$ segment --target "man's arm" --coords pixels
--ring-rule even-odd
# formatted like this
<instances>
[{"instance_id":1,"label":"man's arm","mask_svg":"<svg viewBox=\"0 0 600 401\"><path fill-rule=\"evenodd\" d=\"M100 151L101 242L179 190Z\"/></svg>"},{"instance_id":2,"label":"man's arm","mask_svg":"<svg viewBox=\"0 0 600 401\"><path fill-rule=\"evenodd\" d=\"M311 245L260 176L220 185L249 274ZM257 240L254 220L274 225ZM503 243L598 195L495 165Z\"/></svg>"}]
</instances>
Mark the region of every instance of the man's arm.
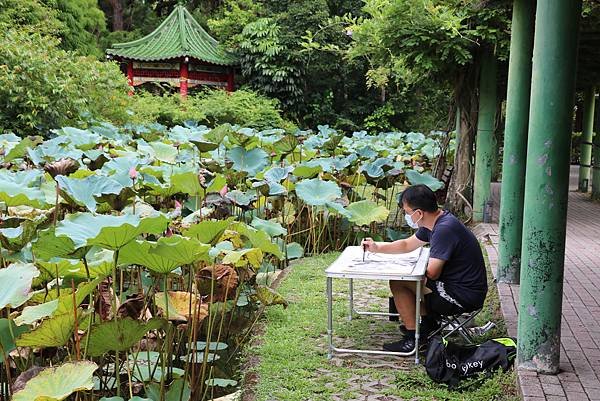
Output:
<instances>
[{"instance_id":1,"label":"man's arm","mask_svg":"<svg viewBox=\"0 0 600 401\"><path fill-rule=\"evenodd\" d=\"M381 253L394 254L407 253L413 251L418 248L428 243L420 240L413 234L412 236L406 239L399 240L392 242L376 242L369 238L364 239L362 243L366 250L373 252Z\"/></svg>"},{"instance_id":2,"label":"man's arm","mask_svg":"<svg viewBox=\"0 0 600 401\"><path fill-rule=\"evenodd\" d=\"M426 277L429 279L433 280L437 280L441 274L445 263L445 260L433 258L429 258L428 265L426 271Z\"/></svg>"}]
</instances>

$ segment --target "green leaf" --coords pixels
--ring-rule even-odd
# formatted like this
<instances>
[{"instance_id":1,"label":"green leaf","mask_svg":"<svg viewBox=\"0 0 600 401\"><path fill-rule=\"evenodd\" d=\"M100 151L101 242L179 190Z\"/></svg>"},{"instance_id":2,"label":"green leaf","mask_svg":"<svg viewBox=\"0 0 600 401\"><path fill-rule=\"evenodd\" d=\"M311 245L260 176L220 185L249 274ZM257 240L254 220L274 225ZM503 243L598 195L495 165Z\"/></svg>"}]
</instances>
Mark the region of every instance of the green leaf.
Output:
<instances>
[{"instance_id":1,"label":"green leaf","mask_svg":"<svg viewBox=\"0 0 600 401\"><path fill-rule=\"evenodd\" d=\"M191 388L184 379L177 379L171 383L168 390L165 395L165 401L189 401L191 397ZM161 392L160 385L154 383L147 386L147 396L154 400L161 400Z\"/></svg>"},{"instance_id":2,"label":"green leaf","mask_svg":"<svg viewBox=\"0 0 600 401\"><path fill-rule=\"evenodd\" d=\"M40 259L49 260L55 257L66 257L71 256L75 257L76 249L72 240L67 236L57 237L55 234L55 227L51 227L45 230L38 231L38 236L32 243L32 251L35 256ZM78 256L83 256L88 249L83 249Z\"/></svg>"},{"instance_id":3,"label":"green leaf","mask_svg":"<svg viewBox=\"0 0 600 401\"><path fill-rule=\"evenodd\" d=\"M299 143L298 139L292 135L286 135L273 144L273 148L278 154L285 155L291 153L298 147Z\"/></svg>"},{"instance_id":4,"label":"green leaf","mask_svg":"<svg viewBox=\"0 0 600 401\"><path fill-rule=\"evenodd\" d=\"M264 150L257 148L247 151L242 147L237 147L228 152L227 156L233 163L233 169L237 171L244 171L251 175L254 175L265 168L269 163L268 155Z\"/></svg>"},{"instance_id":5,"label":"green leaf","mask_svg":"<svg viewBox=\"0 0 600 401\"><path fill-rule=\"evenodd\" d=\"M218 378L212 378L214 379L209 379L205 381L205 384L212 386L222 387L235 386L239 383L238 382L234 380Z\"/></svg>"},{"instance_id":6,"label":"green leaf","mask_svg":"<svg viewBox=\"0 0 600 401\"><path fill-rule=\"evenodd\" d=\"M312 179L308 180L303 180L296 184L296 192L299 198L303 200L307 204L313 206L320 206L325 205L329 202L333 201L341 196L341 190L336 183L329 181L325 181L318 179Z\"/></svg>"},{"instance_id":7,"label":"green leaf","mask_svg":"<svg viewBox=\"0 0 600 401\"><path fill-rule=\"evenodd\" d=\"M91 356L100 356L111 351L124 351L128 350L142 339L147 332L151 330L155 330L166 327L167 322L163 319L155 318L150 319L146 324L144 324L130 318L124 318L100 323L93 325L90 332L85 335L80 344L88 344L87 353Z\"/></svg>"},{"instance_id":8,"label":"green leaf","mask_svg":"<svg viewBox=\"0 0 600 401\"><path fill-rule=\"evenodd\" d=\"M97 202L95 198L103 195L110 194L119 195L124 188L123 185L109 177L93 175L80 179L71 178L60 175L54 178L62 191L62 196L67 199L71 199L74 203L85 206L90 211L95 212L97 207Z\"/></svg>"},{"instance_id":9,"label":"green leaf","mask_svg":"<svg viewBox=\"0 0 600 401\"><path fill-rule=\"evenodd\" d=\"M45 320L33 331L22 334L16 341L16 345L23 347L37 347L41 348L52 347L59 347L65 345L72 336L75 323L74 311L70 312L55 316Z\"/></svg>"},{"instance_id":10,"label":"green leaf","mask_svg":"<svg viewBox=\"0 0 600 401\"><path fill-rule=\"evenodd\" d=\"M179 193L183 193L191 195L201 195L204 191L199 182L197 173L193 171L186 171L184 172L178 172L173 174L170 178L171 186L174 187L175 191Z\"/></svg>"},{"instance_id":11,"label":"green leaf","mask_svg":"<svg viewBox=\"0 0 600 401\"><path fill-rule=\"evenodd\" d=\"M250 225L260 231L266 232L269 236L273 237L281 235L287 235L287 229L283 228L278 222L274 221L269 221L258 218L259 217L254 217Z\"/></svg>"},{"instance_id":12,"label":"green leaf","mask_svg":"<svg viewBox=\"0 0 600 401\"><path fill-rule=\"evenodd\" d=\"M29 263L13 263L6 268L0 269L0 310L6 308L17 308L28 300L32 296L31 287L33 279L41 274L34 265Z\"/></svg>"},{"instance_id":13,"label":"green leaf","mask_svg":"<svg viewBox=\"0 0 600 401\"><path fill-rule=\"evenodd\" d=\"M167 226L168 220L164 215L160 214L151 217L141 218L136 215L124 215L120 216L106 215L93 215L89 213L76 213L68 216L56 226L56 236L63 236L71 238L77 248L84 246L95 245L108 249L116 250L133 240L143 233L149 233L158 234L165 230Z\"/></svg>"},{"instance_id":14,"label":"green leaf","mask_svg":"<svg viewBox=\"0 0 600 401\"><path fill-rule=\"evenodd\" d=\"M4 359L8 356L10 352L16 349L15 338L17 337L21 334L29 330L29 326L18 326L11 320L2 318L4 319L0 319L0 352L2 353L0 361L0 364L4 363ZM13 334L15 337L13 339Z\"/></svg>"},{"instance_id":15,"label":"green leaf","mask_svg":"<svg viewBox=\"0 0 600 401\"><path fill-rule=\"evenodd\" d=\"M283 259L284 256L281 250L277 244L272 242L271 238L269 237L267 233L260 231L246 225L246 224L240 222L231 224L231 228L247 238L251 243L253 247L261 249L263 252L268 253L274 255L280 259Z\"/></svg>"},{"instance_id":16,"label":"green leaf","mask_svg":"<svg viewBox=\"0 0 600 401\"><path fill-rule=\"evenodd\" d=\"M36 322L53 314L57 309L59 300L56 299L51 301L37 305L33 306L28 306L24 308L20 316L19 316L13 321L19 326L26 324L32 324Z\"/></svg>"},{"instance_id":17,"label":"green leaf","mask_svg":"<svg viewBox=\"0 0 600 401\"><path fill-rule=\"evenodd\" d=\"M8 206L15 206L26 205L41 209L44 209L49 206L47 202L44 194L40 188L40 180L42 180L42 175L39 171L31 170L20 172L11 172L7 170L0 170L0 202L4 202Z\"/></svg>"},{"instance_id":18,"label":"green leaf","mask_svg":"<svg viewBox=\"0 0 600 401\"><path fill-rule=\"evenodd\" d=\"M295 242L293 242L286 245L287 251L287 258L288 260L301 258L304 254L304 250L302 246Z\"/></svg>"},{"instance_id":19,"label":"green leaf","mask_svg":"<svg viewBox=\"0 0 600 401\"><path fill-rule=\"evenodd\" d=\"M429 187L434 192L442 188L445 185L434 177L427 173L422 174L414 170L409 170L405 172L406 176L411 185L423 184Z\"/></svg>"},{"instance_id":20,"label":"green leaf","mask_svg":"<svg viewBox=\"0 0 600 401\"><path fill-rule=\"evenodd\" d=\"M379 206L374 201L367 200L351 203L346 209L351 215L349 219L352 222L360 226L367 225L373 222L382 222L386 220L389 214L389 210L383 206Z\"/></svg>"},{"instance_id":21,"label":"green leaf","mask_svg":"<svg viewBox=\"0 0 600 401\"><path fill-rule=\"evenodd\" d=\"M14 228L6 228L0 229L0 242L4 248L14 251L20 251L35 236L38 226L46 221L46 216L42 215L32 220L28 219L21 222L19 226Z\"/></svg>"},{"instance_id":22,"label":"green leaf","mask_svg":"<svg viewBox=\"0 0 600 401\"><path fill-rule=\"evenodd\" d=\"M205 220L198 223L183 231L184 236L195 238L202 243L209 244L215 244L219 239L223 233L235 218L232 217L225 220Z\"/></svg>"},{"instance_id":23,"label":"green leaf","mask_svg":"<svg viewBox=\"0 0 600 401\"><path fill-rule=\"evenodd\" d=\"M322 167L319 165L315 166L299 165L293 170L293 174L297 177L304 178L311 178L316 176L323 171Z\"/></svg>"},{"instance_id":24,"label":"green leaf","mask_svg":"<svg viewBox=\"0 0 600 401\"><path fill-rule=\"evenodd\" d=\"M92 378L94 372L99 368L96 364L90 361L79 361L66 363L57 367L47 368L28 381L23 389L13 394L12 401L32 401L63 400L73 393L82 390L91 390L94 386Z\"/></svg>"},{"instance_id":25,"label":"green leaf","mask_svg":"<svg viewBox=\"0 0 600 401\"><path fill-rule=\"evenodd\" d=\"M195 239L175 235L171 237L162 237L156 242L141 240L132 241L122 248L119 254L119 263L128 265L135 264L142 265L155 272L161 274L167 274L178 267L203 259L207 259L210 245L200 243Z\"/></svg>"},{"instance_id":26,"label":"green leaf","mask_svg":"<svg viewBox=\"0 0 600 401\"><path fill-rule=\"evenodd\" d=\"M254 299L260 301L262 305L266 306L279 305L283 305L283 307L287 309L288 303L279 293L267 286L259 285L256 289L256 293L250 296Z\"/></svg>"},{"instance_id":27,"label":"green leaf","mask_svg":"<svg viewBox=\"0 0 600 401\"><path fill-rule=\"evenodd\" d=\"M261 249L255 248L251 248L247 249L243 249L238 251L233 250L233 251L224 250L222 251L225 255L222 261L223 264L229 264L241 267L249 265L258 268L262 264L263 256Z\"/></svg>"}]
</instances>

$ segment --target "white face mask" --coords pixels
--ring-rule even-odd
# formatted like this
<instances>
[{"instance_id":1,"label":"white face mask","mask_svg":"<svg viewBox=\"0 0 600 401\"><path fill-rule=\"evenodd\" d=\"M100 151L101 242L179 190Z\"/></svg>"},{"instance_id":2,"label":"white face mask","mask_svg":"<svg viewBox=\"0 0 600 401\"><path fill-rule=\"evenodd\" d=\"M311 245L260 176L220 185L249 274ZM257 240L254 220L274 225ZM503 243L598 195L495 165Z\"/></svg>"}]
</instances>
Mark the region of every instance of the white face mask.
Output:
<instances>
[{"instance_id":1,"label":"white face mask","mask_svg":"<svg viewBox=\"0 0 600 401\"><path fill-rule=\"evenodd\" d=\"M416 220L416 222L412 220L412 216L418 210L414 210L412 214L405 214L405 220L408 226L414 229L418 229L419 227L417 223L422 220L422 215L417 222Z\"/></svg>"}]
</instances>

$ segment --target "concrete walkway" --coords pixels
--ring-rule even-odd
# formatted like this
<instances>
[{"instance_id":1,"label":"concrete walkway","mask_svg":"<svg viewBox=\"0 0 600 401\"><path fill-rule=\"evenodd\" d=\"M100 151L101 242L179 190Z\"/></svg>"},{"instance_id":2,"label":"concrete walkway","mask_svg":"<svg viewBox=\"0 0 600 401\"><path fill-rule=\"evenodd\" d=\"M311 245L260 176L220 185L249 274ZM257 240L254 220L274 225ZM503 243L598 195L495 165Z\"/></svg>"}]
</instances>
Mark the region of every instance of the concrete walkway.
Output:
<instances>
[{"instance_id":1,"label":"concrete walkway","mask_svg":"<svg viewBox=\"0 0 600 401\"><path fill-rule=\"evenodd\" d=\"M553 401L557 400L580 401L600 401L600 209L600 203L591 202L589 194L576 193L577 183L577 168L572 166L568 207L563 304L562 310L560 371L558 375L539 375L534 372L519 370L518 375L519 385L525 401ZM503 312L510 336L516 336L519 285L498 284ZM485 242L493 272L497 265L498 226L494 223L478 225L473 231ZM500 184L495 184L492 191L493 197L496 199L494 217L498 217L499 191Z\"/></svg>"}]
</instances>

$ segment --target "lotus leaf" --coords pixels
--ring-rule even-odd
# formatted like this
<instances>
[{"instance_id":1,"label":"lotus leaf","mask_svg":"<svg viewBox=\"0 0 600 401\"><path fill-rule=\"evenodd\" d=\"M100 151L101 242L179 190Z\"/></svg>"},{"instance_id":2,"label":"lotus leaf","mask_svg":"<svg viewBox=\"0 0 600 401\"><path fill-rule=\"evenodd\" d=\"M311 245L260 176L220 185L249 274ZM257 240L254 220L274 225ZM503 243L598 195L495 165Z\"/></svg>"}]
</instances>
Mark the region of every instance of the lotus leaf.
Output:
<instances>
[{"instance_id":1,"label":"lotus leaf","mask_svg":"<svg viewBox=\"0 0 600 401\"><path fill-rule=\"evenodd\" d=\"M267 233L257 230L242 223L233 223L231 228L247 238L251 243L253 247L261 249L263 252L272 254L280 259L283 259L284 255L277 244L273 243Z\"/></svg>"},{"instance_id":2,"label":"lotus leaf","mask_svg":"<svg viewBox=\"0 0 600 401\"><path fill-rule=\"evenodd\" d=\"M120 216L106 215L94 215L87 213L76 213L68 216L56 226L56 237L65 236L71 238L77 248L84 246L95 245L105 248L114 250L122 247L143 233L151 233L155 234L160 233L167 227L168 220L164 215L160 214L154 217L141 218L136 215L124 215Z\"/></svg>"},{"instance_id":3,"label":"lotus leaf","mask_svg":"<svg viewBox=\"0 0 600 401\"><path fill-rule=\"evenodd\" d=\"M233 250L233 251L224 250L222 251L225 255L222 261L223 264L229 264L241 267L249 265L257 268L261 265L263 258L263 254L260 248L250 248L237 251Z\"/></svg>"},{"instance_id":4,"label":"lotus leaf","mask_svg":"<svg viewBox=\"0 0 600 401\"><path fill-rule=\"evenodd\" d=\"M287 178L290 173L294 170L292 167L274 167L265 172L264 177L267 181L279 183L283 180Z\"/></svg>"},{"instance_id":5,"label":"lotus leaf","mask_svg":"<svg viewBox=\"0 0 600 401\"><path fill-rule=\"evenodd\" d=\"M341 196L341 191L339 187L336 183L329 181L324 181L319 179L301 180L296 186L296 192L299 198L303 200L307 204L313 206L321 206L333 201Z\"/></svg>"},{"instance_id":6,"label":"lotus leaf","mask_svg":"<svg viewBox=\"0 0 600 401\"><path fill-rule=\"evenodd\" d=\"M378 206L375 202L368 200L362 200L364 201L355 202L349 205L347 208L351 215L349 220L360 226L364 225L368 225L373 222L382 222L386 220L389 214L389 210L383 206Z\"/></svg>"},{"instance_id":7,"label":"lotus leaf","mask_svg":"<svg viewBox=\"0 0 600 401\"><path fill-rule=\"evenodd\" d=\"M72 145L79 149L83 150L87 150L91 149L95 147L102 142L100 136L89 131L76 128L72 127L64 127L58 130L53 130L53 132L60 136L66 137Z\"/></svg>"},{"instance_id":8,"label":"lotus leaf","mask_svg":"<svg viewBox=\"0 0 600 401\"><path fill-rule=\"evenodd\" d=\"M28 306L24 308L20 316L19 316L13 321L19 326L26 324L32 324L38 321L51 315L55 312L58 306L59 299L54 299L54 300L37 305L33 306Z\"/></svg>"},{"instance_id":9,"label":"lotus leaf","mask_svg":"<svg viewBox=\"0 0 600 401\"><path fill-rule=\"evenodd\" d=\"M4 319L0 319L0 364L4 363L6 357L8 357L9 353L16 349L15 338L17 337L21 334L29 330L29 326L18 326L11 320L2 318ZM15 337L13 339L13 334Z\"/></svg>"},{"instance_id":10,"label":"lotus leaf","mask_svg":"<svg viewBox=\"0 0 600 401\"><path fill-rule=\"evenodd\" d=\"M26 220L20 223L19 227L11 228L6 228L0 229L0 242L4 248L14 251L19 251L35 236L37 227L46 220L46 216L41 216L32 220Z\"/></svg>"},{"instance_id":11,"label":"lotus leaf","mask_svg":"<svg viewBox=\"0 0 600 401\"><path fill-rule=\"evenodd\" d=\"M43 178L41 172L34 170L15 172L14 173L7 170L0 170L0 202L4 202L8 206L15 206L26 205L42 209L45 209L48 205L45 195L40 188L40 180Z\"/></svg>"},{"instance_id":12,"label":"lotus leaf","mask_svg":"<svg viewBox=\"0 0 600 401\"><path fill-rule=\"evenodd\" d=\"M193 171L181 171L183 172L178 172L171 175L170 180L171 185L176 192L189 194L190 195L198 195L204 192L203 188L201 187L199 182L197 173Z\"/></svg>"},{"instance_id":13,"label":"lotus leaf","mask_svg":"<svg viewBox=\"0 0 600 401\"><path fill-rule=\"evenodd\" d=\"M54 226L45 230L38 231L38 236L32 243L32 251L37 258L45 260L49 260L55 257L73 257L78 258L86 253L88 249L84 248L80 251L77 251L73 242L68 236L63 236L59 237L55 235L55 231Z\"/></svg>"},{"instance_id":14,"label":"lotus leaf","mask_svg":"<svg viewBox=\"0 0 600 401\"><path fill-rule=\"evenodd\" d=\"M293 242L286 245L286 255L288 260L301 258L304 254L304 250L302 246L295 242Z\"/></svg>"},{"instance_id":15,"label":"lotus leaf","mask_svg":"<svg viewBox=\"0 0 600 401\"><path fill-rule=\"evenodd\" d=\"M288 303L284 298L284 297L274 290L267 286L259 285L256 289L256 293L250 296L254 299L260 301L263 306L282 305L287 309Z\"/></svg>"},{"instance_id":16,"label":"lotus leaf","mask_svg":"<svg viewBox=\"0 0 600 401\"><path fill-rule=\"evenodd\" d=\"M215 244L234 219L235 218L229 218L225 220L205 220L198 223L183 231L184 236L195 238L202 243L211 244Z\"/></svg>"},{"instance_id":17,"label":"lotus leaf","mask_svg":"<svg viewBox=\"0 0 600 401\"><path fill-rule=\"evenodd\" d=\"M228 348L228 344L220 342L209 342L208 347L209 351L219 351L224 350ZM198 341L196 342L191 344L191 350L196 351L202 351L206 349L207 345L208 344L204 341ZM190 345L188 342L186 345L188 349L190 349Z\"/></svg>"},{"instance_id":18,"label":"lotus leaf","mask_svg":"<svg viewBox=\"0 0 600 401\"><path fill-rule=\"evenodd\" d=\"M347 218L349 218L351 215L349 211L345 209L343 205L337 202L327 202L326 207L328 211L334 213L334 214L338 214Z\"/></svg>"},{"instance_id":19,"label":"lotus leaf","mask_svg":"<svg viewBox=\"0 0 600 401\"><path fill-rule=\"evenodd\" d=\"M280 224L273 220L269 221L258 218L259 217L254 217L250 225L260 231L266 232L269 236L273 237L281 235L287 235L287 229L283 228Z\"/></svg>"},{"instance_id":20,"label":"lotus leaf","mask_svg":"<svg viewBox=\"0 0 600 401\"><path fill-rule=\"evenodd\" d=\"M305 178L311 178L316 176L323 171L322 167L320 165L310 166L301 164L294 168L293 173L296 177Z\"/></svg>"},{"instance_id":21,"label":"lotus leaf","mask_svg":"<svg viewBox=\"0 0 600 401\"><path fill-rule=\"evenodd\" d=\"M136 264L144 266L153 271L160 274L166 274L183 265L189 264L202 259L206 260L211 245L201 243L193 238L188 238L177 235L170 237L162 237L156 242L141 240L132 241L122 248L119 254L119 264Z\"/></svg>"},{"instance_id":22,"label":"lotus leaf","mask_svg":"<svg viewBox=\"0 0 600 401\"><path fill-rule=\"evenodd\" d=\"M206 362L211 363L215 361L220 359L219 355L213 353L195 352L191 352L185 355L184 355L179 358L181 361L200 364L204 363L205 357L206 354Z\"/></svg>"},{"instance_id":23,"label":"lotus leaf","mask_svg":"<svg viewBox=\"0 0 600 401\"><path fill-rule=\"evenodd\" d=\"M206 193L215 192L219 192L227 183L225 176L221 174L217 174L210 182L206 189Z\"/></svg>"},{"instance_id":24,"label":"lotus leaf","mask_svg":"<svg viewBox=\"0 0 600 401\"><path fill-rule=\"evenodd\" d=\"M243 207L244 206L248 206L257 199L256 194L249 192L244 192L237 190L228 192L225 196L226 198L231 200L235 205Z\"/></svg>"},{"instance_id":25,"label":"lotus leaf","mask_svg":"<svg viewBox=\"0 0 600 401\"><path fill-rule=\"evenodd\" d=\"M27 137L23 139L15 146L10 149L6 154L4 158L4 162L7 163L12 161L18 158L22 158L26 155L29 148L33 148L42 142L44 138L37 136L33 137Z\"/></svg>"},{"instance_id":26,"label":"lotus leaf","mask_svg":"<svg viewBox=\"0 0 600 401\"><path fill-rule=\"evenodd\" d=\"M178 151L174 146L161 142L151 142L150 145L154 152L153 156L155 159L165 163L174 164L177 156Z\"/></svg>"},{"instance_id":27,"label":"lotus leaf","mask_svg":"<svg viewBox=\"0 0 600 401\"><path fill-rule=\"evenodd\" d=\"M214 150L218 148L220 146L216 143L206 140L199 137L193 137L189 139L198 149L201 152L206 152Z\"/></svg>"},{"instance_id":28,"label":"lotus leaf","mask_svg":"<svg viewBox=\"0 0 600 401\"><path fill-rule=\"evenodd\" d=\"M52 347L59 347L65 345L72 336L75 324L75 317L72 310L63 314L57 315L45 320L33 331L22 334L16 341L16 345L23 347L37 347L41 348Z\"/></svg>"},{"instance_id":29,"label":"lotus leaf","mask_svg":"<svg viewBox=\"0 0 600 401\"><path fill-rule=\"evenodd\" d=\"M94 386L93 379L93 373L99 368L96 364L90 361L80 361L76 362L71 362L55 367L47 368L28 381L23 389L14 393L12 401L30 401L63 400L73 393L82 390L91 390Z\"/></svg>"},{"instance_id":30,"label":"lotus leaf","mask_svg":"<svg viewBox=\"0 0 600 401\"><path fill-rule=\"evenodd\" d=\"M216 378L212 378L214 379L207 379L204 383L210 386L215 386L222 387L235 386L237 385L237 381L228 379Z\"/></svg>"},{"instance_id":31,"label":"lotus leaf","mask_svg":"<svg viewBox=\"0 0 600 401\"><path fill-rule=\"evenodd\" d=\"M109 177L104 177L96 175L92 175L82 179L75 179L60 175L55 178L64 198L68 198L73 200L73 202L84 206L94 213L97 207L97 202L95 197L99 197L105 194L120 194L124 187L118 182Z\"/></svg>"},{"instance_id":32,"label":"lotus leaf","mask_svg":"<svg viewBox=\"0 0 600 401\"><path fill-rule=\"evenodd\" d=\"M425 173L422 174L414 170L409 170L405 172L406 176L411 185L423 184L429 187L434 192L442 188L443 188L444 184L429 174Z\"/></svg>"},{"instance_id":33,"label":"lotus leaf","mask_svg":"<svg viewBox=\"0 0 600 401\"><path fill-rule=\"evenodd\" d=\"M278 154L285 155L291 153L298 147L299 143L298 139L292 135L287 135L273 143L273 148Z\"/></svg>"},{"instance_id":34,"label":"lotus leaf","mask_svg":"<svg viewBox=\"0 0 600 401\"><path fill-rule=\"evenodd\" d=\"M306 161L306 166L311 167L315 167L320 166L323 172L333 172L334 168L334 160L331 156L327 158L320 158L311 160L307 162Z\"/></svg>"},{"instance_id":35,"label":"lotus leaf","mask_svg":"<svg viewBox=\"0 0 600 401\"><path fill-rule=\"evenodd\" d=\"M264 150L257 148L247 151L242 147L237 147L228 152L228 157L233 163L233 169L237 171L244 171L251 175L254 175L265 168L269 163L268 155Z\"/></svg>"},{"instance_id":36,"label":"lotus leaf","mask_svg":"<svg viewBox=\"0 0 600 401\"><path fill-rule=\"evenodd\" d=\"M32 296L31 287L33 279L39 276L39 272L33 264L27 263L13 263L6 268L0 269L0 309L9 308L17 308L28 300Z\"/></svg>"},{"instance_id":37,"label":"lotus leaf","mask_svg":"<svg viewBox=\"0 0 600 401\"><path fill-rule=\"evenodd\" d=\"M164 401L189 401L191 397L191 389L188 383L183 379L176 379L171 384L169 388L164 397ZM152 383L154 384L147 386L147 395L150 399L155 400L161 400L161 389L159 384Z\"/></svg>"},{"instance_id":38,"label":"lotus leaf","mask_svg":"<svg viewBox=\"0 0 600 401\"><path fill-rule=\"evenodd\" d=\"M124 351L128 350L143 338L148 331L164 328L167 323L164 319L152 318L145 324L139 322L130 318L126 318L94 324L91 329L80 342L83 344L88 344L87 353L92 356L99 356L110 351Z\"/></svg>"},{"instance_id":39,"label":"lotus leaf","mask_svg":"<svg viewBox=\"0 0 600 401\"><path fill-rule=\"evenodd\" d=\"M155 304L162 309L168 320L183 321L188 321L193 314L197 317L194 319L200 322L208 316L208 306L206 303L202 303L199 297L193 294L181 291L168 291L168 316L166 316L167 308L164 291L155 294ZM191 314L190 311L190 304L191 306Z\"/></svg>"}]
</instances>

